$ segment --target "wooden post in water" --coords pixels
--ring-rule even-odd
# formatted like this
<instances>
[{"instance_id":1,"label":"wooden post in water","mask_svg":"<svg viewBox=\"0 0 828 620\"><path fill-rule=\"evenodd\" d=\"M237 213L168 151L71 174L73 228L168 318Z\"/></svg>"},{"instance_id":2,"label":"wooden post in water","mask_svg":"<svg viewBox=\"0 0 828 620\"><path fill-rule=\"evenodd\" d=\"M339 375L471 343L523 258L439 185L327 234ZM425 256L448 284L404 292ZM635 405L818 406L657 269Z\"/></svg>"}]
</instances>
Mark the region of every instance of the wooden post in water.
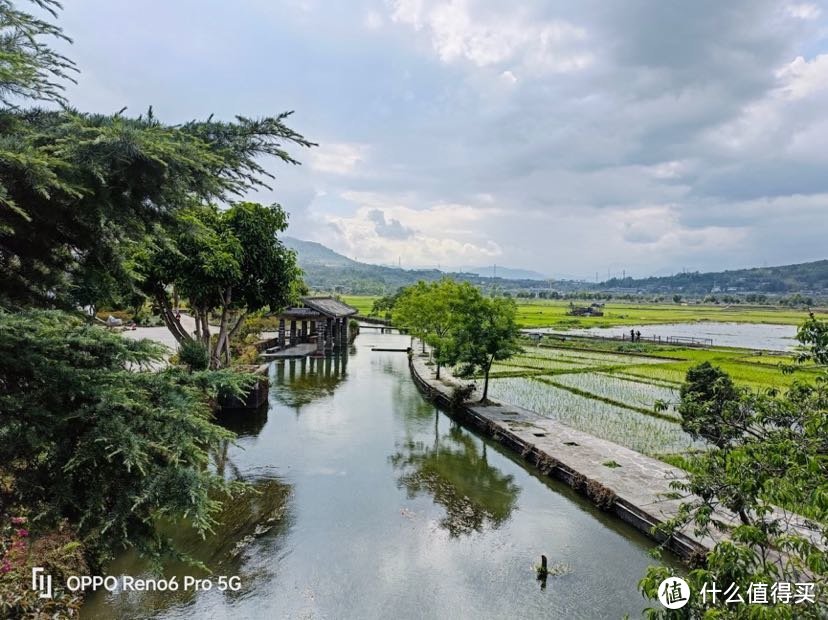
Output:
<instances>
[{"instance_id":1,"label":"wooden post in water","mask_svg":"<svg viewBox=\"0 0 828 620\"><path fill-rule=\"evenodd\" d=\"M324 355L325 324L324 321L320 319L316 321L316 334L317 338L316 345L316 355Z\"/></svg>"}]
</instances>

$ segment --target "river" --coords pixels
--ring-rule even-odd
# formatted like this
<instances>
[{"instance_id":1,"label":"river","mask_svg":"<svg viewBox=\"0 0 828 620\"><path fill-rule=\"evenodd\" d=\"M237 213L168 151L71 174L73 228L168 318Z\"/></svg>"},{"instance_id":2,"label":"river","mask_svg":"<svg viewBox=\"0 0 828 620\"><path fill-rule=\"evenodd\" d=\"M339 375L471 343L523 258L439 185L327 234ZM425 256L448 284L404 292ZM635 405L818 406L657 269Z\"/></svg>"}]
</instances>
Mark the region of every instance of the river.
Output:
<instances>
[{"instance_id":1,"label":"river","mask_svg":"<svg viewBox=\"0 0 828 620\"><path fill-rule=\"evenodd\" d=\"M253 482L261 493L239 499L226 509L216 536L204 541L177 533L184 547L214 570L213 577L239 575L240 591L153 593L95 593L87 599L82 618L373 618L620 618L626 613L637 618L646 604L636 586L652 559L646 554L653 544L633 529L598 510L563 485L539 475L506 450L460 426L421 397L410 378L405 353L371 352L371 347L406 347L406 336L365 333L359 336L347 357L273 363L269 408L256 414L242 414L229 425L240 435L237 442L213 458L223 473ZM132 554L125 554L108 568L112 574L139 574L148 568ZM549 577L544 589L535 578L534 566L543 552L562 574ZM166 572L179 578L194 571L179 563L167 563Z\"/></svg>"},{"instance_id":2,"label":"river","mask_svg":"<svg viewBox=\"0 0 828 620\"><path fill-rule=\"evenodd\" d=\"M573 328L564 330L556 328L535 328L526 330L527 332L616 338L629 337L631 330L640 332L644 339L659 338L667 339L667 337L710 340L714 346L767 350L781 352L790 351L799 343L795 340L797 325L760 324L727 322L699 321L697 322L606 327Z\"/></svg>"}]
</instances>

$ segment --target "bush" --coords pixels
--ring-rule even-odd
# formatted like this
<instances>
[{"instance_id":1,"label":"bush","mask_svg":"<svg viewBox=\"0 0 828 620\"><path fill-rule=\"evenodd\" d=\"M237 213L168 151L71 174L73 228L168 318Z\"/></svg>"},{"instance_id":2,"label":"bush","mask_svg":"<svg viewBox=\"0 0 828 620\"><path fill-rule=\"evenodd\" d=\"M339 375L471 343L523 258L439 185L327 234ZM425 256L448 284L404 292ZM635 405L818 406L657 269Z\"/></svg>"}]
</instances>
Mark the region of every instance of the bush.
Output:
<instances>
[{"instance_id":1,"label":"bush","mask_svg":"<svg viewBox=\"0 0 828 620\"><path fill-rule=\"evenodd\" d=\"M83 600L82 593L69 592L63 585L69 576L89 574L89 568L84 558L82 545L71 530L64 523L49 531L31 530L28 518L21 516L10 516L0 512L0 616L10 618L56 618L77 617ZM42 568L53 578L54 598L40 598L39 593L31 588L32 569L36 566Z\"/></svg>"},{"instance_id":2,"label":"bush","mask_svg":"<svg viewBox=\"0 0 828 620\"><path fill-rule=\"evenodd\" d=\"M453 409L457 409L470 399L472 395L476 390L476 386L472 384L467 384L463 385L456 385L453 389L449 399L450 407Z\"/></svg>"},{"instance_id":3,"label":"bush","mask_svg":"<svg viewBox=\"0 0 828 620\"><path fill-rule=\"evenodd\" d=\"M151 370L164 357L163 347L149 341L132 341L99 327L87 325L73 315L51 311L30 311L12 314L0 312L0 460L0 507L19 506L37 517L37 528L47 534L66 522L74 531L68 537L83 541L93 571L116 552L130 546L151 557L170 552L172 542L158 531L160 521L189 524L200 534L208 533L219 505L214 499L238 488L209 469L210 451L220 449L234 435L211 422L211 403L228 389L242 395L254 378L229 371L187 372L179 368Z\"/></svg>"},{"instance_id":4,"label":"bush","mask_svg":"<svg viewBox=\"0 0 828 620\"><path fill-rule=\"evenodd\" d=\"M200 342L193 340L189 340L179 345L178 358L179 362L187 366L192 371L206 370L209 366L209 353L206 347Z\"/></svg>"}]
</instances>

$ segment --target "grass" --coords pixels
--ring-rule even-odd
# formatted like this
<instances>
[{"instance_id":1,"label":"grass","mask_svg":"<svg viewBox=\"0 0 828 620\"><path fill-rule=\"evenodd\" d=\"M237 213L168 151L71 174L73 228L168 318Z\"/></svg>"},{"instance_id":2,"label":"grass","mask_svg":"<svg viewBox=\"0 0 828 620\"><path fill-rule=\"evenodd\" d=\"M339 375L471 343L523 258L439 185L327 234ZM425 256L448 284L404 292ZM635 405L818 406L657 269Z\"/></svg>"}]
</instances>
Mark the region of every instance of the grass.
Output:
<instances>
[{"instance_id":1,"label":"grass","mask_svg":"<svg viewBox=\"0 0 828 620\"><path fill-rule=\"evenodd\" d=\"M650 304L623 302L605 304L602 317L571 317L566 314L569 308L569 301L551 300L521 300L518 304L518 321L522 327L549 327L568 328L605 327L629 325L642 325L704 321L754 323L800 325L807 317L807 311L803 309L780 308L763 306L695 305L665 304ZM588 302L575 302L577 306ZM824 308L819 314L825 314Z\"/></svg>"},{"instance_id":2,"label":"grass","mask_svg":"<svg viewBox=\"0 0 828 620\"><path fill-rule=\"evenodd\" d=\"M567 328L606 327L628 325L643 325L705 321L800 325L807 316L807 311L803 309L778 308L769 306L677 304L669 303L654 304L627 302L610 302L604 305L604 317L571 317L566 314L569 308L569 301L559 300L516 300L518 304L518 321L521 327L548 327ZM369 314L376 296L347 296L342 296L343 301L357 308L363 314ZM828 316L828 309L818 309L815 313ZM575 301L575 305L587 305L587 301Z\"/></svg>"},{"instance_id":3,"label":"grass","mask_svg":"<svg viewBox=\"0 0 828 620\"><path fill-rule=\"evenodd\" d=\"M367 316L370 314L374 301L379 298L375 296L353 296L343 295L341 298L343 302L357 309L361 315Z\"/></svg>"},{"instance_id":4,"label":"grass","mask_svg":"<svg viewBox=\"0 0 828 620\"><path fill-rule=\"evenodd\" d=\"M496 364L492 368L490 392L495 399L529 409L583 431L686 468L683 453L704 448L702 442L693 441L681 430L676 409L679 399L678 390L691 366L707 361L726 370L737 384L756 390L785 389L794 379L813 380L819 371L811 365L802 367L794 374L783 374L777 365L793 363L788 355L758 355L752 350L725 348L703 349L640 343L635 345L593 340L579 340L537 345L526 342L524 353ZM656 411L656 402L668 403L666 410Z\"/></svg>"}]
</instances>

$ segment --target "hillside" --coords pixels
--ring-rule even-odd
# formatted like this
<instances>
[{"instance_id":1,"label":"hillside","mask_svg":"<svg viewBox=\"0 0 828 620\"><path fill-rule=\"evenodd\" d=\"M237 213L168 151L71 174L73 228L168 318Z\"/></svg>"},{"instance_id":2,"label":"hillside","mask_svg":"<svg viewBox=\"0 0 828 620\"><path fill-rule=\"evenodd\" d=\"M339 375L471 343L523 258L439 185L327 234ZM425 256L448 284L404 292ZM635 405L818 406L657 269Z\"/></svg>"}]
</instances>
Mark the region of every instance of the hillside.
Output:
<instances>
[{"instance_id":1,"label":"hillside","mask_svg":"<svg viewBox=\"0 0 828 620\"><path fill-rule=\"evenodd\" d=\"M608 290L630 290L665 293L669 292L699 295L714 293L740 293L784 294L796 292L822 294L828 293L828 259L813 262L789 265L703 273L696 272L682 273L671 276L638 279L628 278L624 279L614 278L601 284L597 287Z\"/></svg>"},{"instance_id":2,"label":"hillside","mask_svg":"<svg viewBox=\"0 0 828 620\"><path fill-rule=\"evenodd\" d=\"M466 268L463 272L472 273L486 278L497 277L512 280L538 280L545 281L550 278L539 272L533 270L509 268L496 265Z\"/></svg>"},{"instance_id":3,"label":"hillside","mask_svg":"<svg viewBox=\"0 0 828 620\"><path fill-rule=\"evenodd\" d=\"M440 271L436 269L411 270L365 263L350 259L319 243L284 237L283 243L297 252L300 267L304 270L307 283L312 289L357 294L384 294L420 280L432 281L446 275L478 285L495 286L505 291L515 291L548 288L541 274L533 271L497 266L497 278L492 278L493 267L472 268L461 273ZM710 294L751 294L784 295L797 292L820 296L828 294L828 259L800 264L703 273L696 272L682 273L671 276L643 278L614 278L598 284L560 280L554 281L554 288L562 293L582 290L639 293L681 294L691 296L702 296Z\"/></svg>"},{"instance_id":4,"label":"hillside","mask_svg":"<svg viewBox=\"0 0 828 620\"><path fill-rule=\"evenodd\" d=\"M319 243L315 242L300 240L289 236L282 239L285 245L296 252L303 267L313 265L332 267L350 267L361 264L342 255Z\"/></svg>"},{"instance_id":5,"label":"hillside","mask_svg":"<svg viewBox=\"0 0 828 620\"><path fill-rule=\"evenodd\" d=\"M283 237L286 246L296 251L299 264L305 274L305 280L309 287L316 290L356 294L381 295L394 291L400 287L412 284L420 280L431 281L446 276L480 285L488 284L510 289L530 288L538 285L537 278L521 278L515 279L483 277L473 272L445 272L435 269L410 270L370 264L352 260L318 243L301 240L291 237ZM498 273L534 273L498 267Z\"/></svg>"}]
</instances>

